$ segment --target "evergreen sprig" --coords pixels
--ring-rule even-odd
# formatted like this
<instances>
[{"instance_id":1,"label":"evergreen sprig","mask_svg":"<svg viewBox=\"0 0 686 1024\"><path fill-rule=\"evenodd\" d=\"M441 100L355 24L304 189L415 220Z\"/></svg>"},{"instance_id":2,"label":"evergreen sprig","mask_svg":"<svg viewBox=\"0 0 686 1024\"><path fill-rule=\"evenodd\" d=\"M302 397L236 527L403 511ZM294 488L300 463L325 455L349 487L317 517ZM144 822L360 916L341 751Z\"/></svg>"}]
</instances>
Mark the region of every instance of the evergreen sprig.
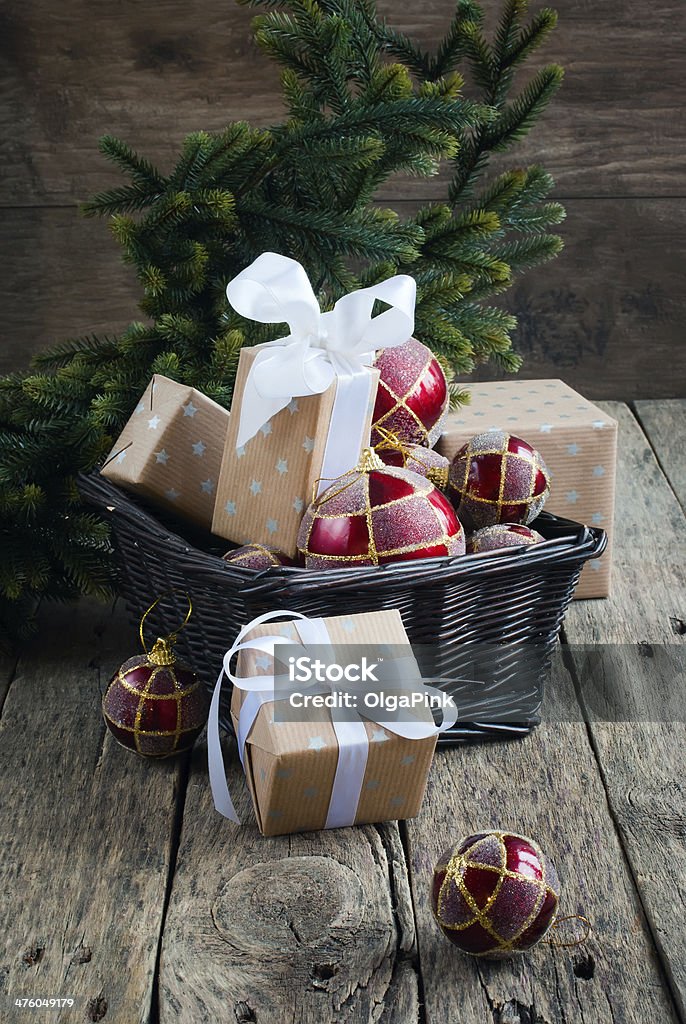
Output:
<instances>
[{"instance_id":1,"label":"evergreen sprig","mask_svg":"<svg viewBox=\"0 0 686 1024\"><path fill-rule=\"evenodd\" d=\"M119 335L67 340L36 358L29 373L0 378L0 609L5 630L16 635L30 627L37 600L109 593L113 583L109 538L104 523L80 505L75 473L92 468L108 451L153 372L196 386L228 407L240 349L275 337L280 327L246 322L226 304L226 283L265 249L285 252L304 264L326 308L345 292L405 271L417 279L416 335L436 352L448 374L464 374L489 358L510 372L520 365L511 345L516 318L487 300L508 287L516 274L556 255L562 242L551 230L565 216L562 207L549 199L553 179L538 167L511 170L485 183L482 176L491 154L510 147L529 131L561 83L562 71L556 64L538 69L524 88L513 94L516 72L555 26L556 14L546 7L526 21L527 0L503 0L500 21L491 38L484 31L482 6L475 0L458 0L445 36L430 53L378 17L373 0L247 0L260 11L254 22L255 41L281 67L286 119L266 130L239 120L219 132L195 131L185 138L175 167L164 173L118 138L104 136L101 151L128 179L84 204L85 215L107 217L124 259L137 273L145 322L133 322ZM433 203L404 219L375 201L379 189L395 174L433 175L444 165L453 169L445 201Z\"/></svg>"}]
</instances>

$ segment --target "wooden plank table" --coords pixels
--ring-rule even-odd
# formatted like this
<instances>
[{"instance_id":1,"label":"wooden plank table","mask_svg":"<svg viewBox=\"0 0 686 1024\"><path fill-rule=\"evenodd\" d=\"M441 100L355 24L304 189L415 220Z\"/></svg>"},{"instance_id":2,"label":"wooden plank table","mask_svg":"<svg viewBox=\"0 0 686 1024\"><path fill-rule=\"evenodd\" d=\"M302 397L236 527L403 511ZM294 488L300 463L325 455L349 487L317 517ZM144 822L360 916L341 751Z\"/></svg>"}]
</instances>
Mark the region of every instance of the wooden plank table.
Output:
<instances>
[{"instance_id":1,"label":"wooden plank table","mask_svg":"<svg viewBox=\"0 0 686 1024\"><path fill-rule=\"evenodd\" d=\"M0 1021L103 1022L107 1024L377 1022L384 1024L665 1024L686 1020L686 967L683 918L686 901L686 805L683 780L684 715L677 702L673 667L686 642L684 608L684 402L609 404L620 425L614 591L609 601L576 602L569 611L549 693L549 719L522 741L461 748L438 752L421 816L411 822L263 839L252 825L234 826L213 812L202 743L186 761L150 764L127 754L104 732L99 713L99 697L113 669L136 648L122 615L86 603L45 616L42 634L17 661L0 662L0 791L4 822L0 835ZM484 826L512 828L536 836L557 863L563 884L563 913L584 913L595 925L588 944L570 950L543 945L527 956L496 964L464 958L441 937L432 918L426 894L433 862L458 836ZM603 672L621 677L626 721L608 721L594 711L607 679L590 689L588 644L604 644ZM16 1007L16 998L72 998L74 1006L51 1010ZM240 812L249 818L248 802L236 768L231 769Z\"/></svg>"}]
</instances>

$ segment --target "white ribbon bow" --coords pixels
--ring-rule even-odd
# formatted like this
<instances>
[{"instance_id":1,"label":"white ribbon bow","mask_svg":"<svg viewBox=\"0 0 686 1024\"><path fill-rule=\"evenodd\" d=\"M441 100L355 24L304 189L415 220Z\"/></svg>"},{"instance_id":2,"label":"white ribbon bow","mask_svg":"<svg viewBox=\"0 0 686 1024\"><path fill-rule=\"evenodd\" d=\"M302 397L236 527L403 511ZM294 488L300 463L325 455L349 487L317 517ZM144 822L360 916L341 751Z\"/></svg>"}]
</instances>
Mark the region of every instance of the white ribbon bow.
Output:
<instances>
[{"instance_id":1,"label":"white ribbon bow","mask_svg":"<svg viewBox=\"0 0 686 1024\"><path fill-rule=\"evenodd\" d=\"M241 448L273 416L283 409L296 397L323 393L337 378L339 392L349 392L340 405L347 425L333 415L330 437L339 426L348 432L356 429L355 416L360 416L360 402L350 400L354 391L368 402L371 386L369 368L376 350L401 345L410 338L414 329L415 280L407 275L397 275L377 285L355 291L339 299L332 311L322 313L304 268L296 260L266 251L228 284L226 291L230 303L242 316L264 323L288 323L290 335L265 344L254 359L244 390L236 446ZM392 307L372 318L374 303L378 298ZM349 470L356 463L361 444L348 465L344 465L340 472L322 474L333 477ZM339 465L330 466L328 470L339 470ZM361 409L362 420L366 409L366 403Z\"/></svg>"},{"instance_id":2,"label":"white ribbon bow","mask_svg":"<svg viewBox=\"0 0 686 1024\"><path fill-rule=\"evenodd\" d=\"M219 717L221 692L224 676L247 693L239 713L237 736L238 751L243 767L247 740L262 704L288 699L295 688L298 693L351 693L358 697L369 692L369 687L315 681L306 687L299 683L287 693L282 686L276 693L274 673L250 677L237 677L231 670L230 664L234 655L244 650L257 651L274 658L276 646L296 644L293 639L279 634L244 640L255 626L278 618L298 621L297 631L304 646L329 646L331 641L325 621L321 618L310 619L295 611L279 610L259 616L242 629L226 655L213 694L208 723L208 770L215 807L224 816L240 825L228 788L220 740ZM347 708L343 716L338 708L331 709L332 723L338 744L338 759L325 827L341 827L354 824L365 775L369 745L363 717L406 739L423 739L446 731L455 724L458 714L452 698L436 687L425 685L419 676L414 658L391 661L393 690L409 695L415 693L439 698L444 716L439 727L432 721L415 718L386 720L382 706L377 709L367 707L356 713Z\"/></svg>"}]
</instances>

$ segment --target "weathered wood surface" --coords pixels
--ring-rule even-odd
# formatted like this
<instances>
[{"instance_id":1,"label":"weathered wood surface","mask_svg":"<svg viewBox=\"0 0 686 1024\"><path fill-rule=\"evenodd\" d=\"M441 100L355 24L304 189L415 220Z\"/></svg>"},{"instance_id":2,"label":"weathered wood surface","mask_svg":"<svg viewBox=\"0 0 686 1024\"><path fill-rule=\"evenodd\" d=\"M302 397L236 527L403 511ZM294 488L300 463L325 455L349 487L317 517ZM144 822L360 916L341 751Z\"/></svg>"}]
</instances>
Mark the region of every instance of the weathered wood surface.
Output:
<instances>
[{"instance_id":1,"label":"weathered wood surface","mask_svg":"<svg viewBox=\"0 0 686 1024\"><path fill-rule=\"evenodd\" d=\"M120 617L87 605L52 613L33 650L20 659L2 710L0 734L3 823L0 832L0 1020L5 1021L98 1021L148 1024L168 873L181 765L151 764L118 747L104 727L100 712L100 696L112 672L131 652L131 630L122 630ZM15 998L74 998L74 1008L32 1010L15 1008Z\"/></svg>"},{"instance_id":2,"label":"weathered wood surface","mask_svg":"<svg viewBox=\"0 0 686 1024\"><path fill-rule=\"evenodd\" d=\"M637 421L624 405L607 407L620 423L617 568L612 599L573 604L566 621L567 646L556 662L541 727L523 741L442 751L436 758L422 815L410 823L262 839L251 824L239 828L218 817L212 806L202 743L188 766L145 762L118 748L100 725L99 697L112 669L131 653L131 630L87 607L48 616L39 643L14 666L0 663L0 677L9 683L0 724L2 775L0 995L15 1018L14 997L73 995L74 1011L50 1012L50 1020L159 1024L212 1021L389 1024L669 1024L686 1021L683 928L684 841L683 708L679 714L665 658L683 650L683 514ZM431 868L443 849L464 833L485 826L504 826L535 835L557 863L563 886L562 913L584 913L595 925L590 941L578 949L553 949L547 944L514 961L492 964L463 957L442 938L432 919L427 898ZM608 664L621 675L627 722L582 721L577 696L596 714L609 694L609 669L597 695L589 692L581 643L616 643ZM671 449L675 474L683 471L683 422L646 406L642 416L669 436L682 429ZM249 803L234 757L230 775L240 814L250 823ZM663 721L651 720L646 694L661 693ZM662 465L659 432L646 428ZM629 644L641 645L642 658L627 654Z\"/></svg>"},{"instance_id":3,"label":"weathered wood surface","mask_svg":"<svg viewBox=\"0 0 686 1024\"><path fill-rule=\"evenodd\" d=\"M682 510L636 420L626 407L612 402L605 407L619 422L619 443L613 593L608 601L575 603L567 614L565 633L570 645L607 644L599 684L608 691L599 695L587 683L594 657L575 645L570 648L582 699L590 718L589 730L612 812L654 936L660 950L682 1018L686 1018L686 954L683 917L686 879L686 792L683 777L686 712L683 689L686 642L684 622L686 527ZM659 421L672 439L671 450L677 476L684 475L686 431L683 417L664 417L649 410L645 421ZM607 721L592 710L621 689L621 721ZM651 437L661 454L657 435Z\"/></svg>"},{"instance_id":4,"label":"weathered wood surface","mask_svg":"<svg viewBox=\"0 0 686 1024\"><path fill-rule=\"evenodd\" d=\"M216 815L208 785L205 750L196 751L186 796L182 833L162 947L159 986L160 1024L181 1020L204 1022L235 1018L238 1022L296 1020L304 1022L364 1021L407 1022L418 1020L418 979L411 959L415 941L414 924L403 851L396 824L262 839L255 826L248 794L233 752L230 786L240 798L236 809L246 825L240 828Z\"/></svg>"},{"instance_id":5,"label":"weathered wood surface","mask_svg":"<svg viewBox=\"0 0 686 1024\"><path fill-rule=\"evenodd\" d=\"M561 257L535 274L527 276L503 297L503 303L520 317L515 347L525 356L524 377L562 377L590 397L686 394L686 362L676 357L683 331L681 268L686 261L686 216L683 203L669 199L635 200L602 199L568 201L568 219L562 228L567 245ZM0 305L4 310L4 342L0 343L0 373L26 366L31 355L67 336L114 331L140 316L136 305L141 293L133 272L120 261L119 250L103 222L82 219L74 209L6 210L0 229L8 255L0 284ZM397 203L401 215L416 210L416 203Z\"/></svg>"},{"instance_id":6,"label":"weathered wood surface","mask_svg":"<svg viewBox=\"0 0 686 1024\"><path fill-rule=\"evenodd\" d=\"M213 130L242 117L265 125L279 119L282 112L276 67L252 43L250 24L255 11L223 0L210 0L195 6L172 0L144 5L128 0L95 8L85 0L55 7L44 0L8 0L3 12L3 39L9 74L7 95L0 118L4 171L0 200L5 205L72 203L116 180L97 154L95 142L106 131L122 136L164 166L176 155L184 133L200 129ZM564 195L682 195L686 131L680 112L684 10L680 0L664 0L648 6L640 0L606 0L601 4L557 0L560 26L534 58L533 67L556 59L568 69L565 86L535 132L522 144L515 162L542 161L552 170ZM390 22L433 51L448 26L454 6L452 0L430 0L409 8L384 0L378 6ZM397 198L445 194L442 182L401 182L387 193Z\"/></svg>"},{"instance_id":7,"label":"weathered wood surface","mask_svg":"<svg viewBox=\"0 0 686 1024\"><path fill-rule=\"evenodd\" d=\"M31 354L64 337L116 329L135 317L138 290L101 225L83 224L74 205L96 190L120 183L119 175L98 156L96 139L108 130L123 137L165 168L171 164L187 131L219 128L237 117L266 125L281 116L277 71L251 41L250 22L254 12L229 0L211 0L194 8L175 0L145 6L130 0L97 8L83 0L56 7L43 0L8 0L0 20L8 74L0 118L4 174L0 187L0 257L5 270L0 288L4 328L0 342L0 373L25 367ZM566 65L567 78L553 106L519 148L495 161L492 169L540 160L557 176L559 196L568 200L567 251L563 259L527 276L504 301L522 317L517 342L532 377L560 375L595 396L622 398L682 396L685 379L674 371L683 320L683 290L675 278L683 260L683 163L686 133L680 112L681 46L686 8L679 0L650 5L634 0L606 0L602 5L559 0L560 26L537 56L536 66L554 59ZM379 5L390 21L432 49L449 22L454 0L433 0L405 9L387 0ZM446 173L430 180L399 178L383 189L382 200L395 204L445 196Z\"/></svg>"},{"instance_id":8,"label":"weathered wood surface","mask_svg":"<svg viewBox=\"0 0 686 1024\"><path fill-rule=\"evenodd\" d=\"M639 420L648 438L662 469L665 474L681 505L682 509L686 510L686 460L684 449L686 426L686 399L660 402L640 401L636 403L636 410Z\"/></svg>"}]
</instances>

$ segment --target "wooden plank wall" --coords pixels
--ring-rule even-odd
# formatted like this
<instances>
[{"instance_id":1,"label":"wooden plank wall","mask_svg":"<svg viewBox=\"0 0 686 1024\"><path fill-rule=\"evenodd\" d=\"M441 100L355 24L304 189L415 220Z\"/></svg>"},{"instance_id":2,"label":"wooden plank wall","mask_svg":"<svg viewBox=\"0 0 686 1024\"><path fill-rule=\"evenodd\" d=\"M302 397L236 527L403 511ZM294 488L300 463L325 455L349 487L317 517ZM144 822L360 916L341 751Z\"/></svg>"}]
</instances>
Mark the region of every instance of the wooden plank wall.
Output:
<instances>
[{"instance_id":1,"label":"wooden plank wall","mask_svg":"<svg viewBox=\"0 0 686 1024\"><path fill-rule=\"evenodd\" d=\"M119 135L164 167L170 164L188 130L217 129L239 116L265 125L280 117L276 70L254 47L250 33L251 11L228 0L160 0L152 5L133 0L94 4L88 0L7 0L0 15L5 87L0 116L2 160L0 250L0 373L25 367L32 353L63 337L119 328L136 316L137 287L102 222L82 221L76 203L119 180L97 153L97 138L106 131ZM686 217L683 175L686 127L681 111L682 46L686 8L682 0L556 0L561 22L539 59L561 61L568 72L563 90L531 137L499 166L541 160L554 174L569 216L563 230L567 246L562 258L520 280L505 301L520 317L517 346L526 359L525 377L561 376L591 397L629 399L680 396L686 393L686 363L680 352L686 308L680 274L686 255ZM430 0L409 6L382 0L379 6L393 23L432 47L449 21L453 0ZM402 212L422 201L444 195L444 179L396 181L380 197Z\"/></svg>"}]
</instances>

